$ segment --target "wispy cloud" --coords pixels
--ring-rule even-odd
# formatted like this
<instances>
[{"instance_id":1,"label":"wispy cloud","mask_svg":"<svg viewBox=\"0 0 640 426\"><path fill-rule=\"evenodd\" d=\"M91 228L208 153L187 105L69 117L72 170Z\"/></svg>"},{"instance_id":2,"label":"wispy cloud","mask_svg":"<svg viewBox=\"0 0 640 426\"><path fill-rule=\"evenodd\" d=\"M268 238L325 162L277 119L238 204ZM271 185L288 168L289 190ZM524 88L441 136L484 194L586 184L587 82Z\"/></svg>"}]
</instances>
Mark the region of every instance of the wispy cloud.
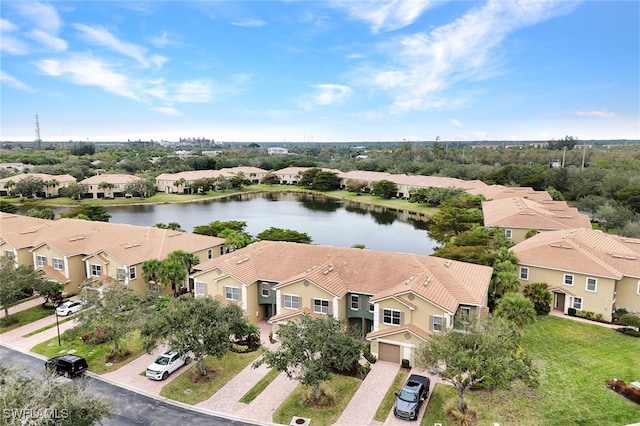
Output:
<instances>
[{"instance_id":1,"label":"wispy cloud","mask_svg":"<svg viewBox=\"0 0 640 426\"><path fill-rule=\"evenodd\" d=\"M43 48L49 51L63 51L67 49L67 42L58 36L63 24L56 9L52 6L48 4L36 2L15 2L10 5L21 19L21 24L22 28L12 22L5 19L0 20L0 28L3 34L2 51L9 54L16 55L22 55L29 54L33 48L40 50ZM29 43L27 39L36 42L36 44ZM10 31L13 35L7 35Z\"/></svg>"},{"instance_id":2,"label":"wispy cloud","mask_svg":"<svg viewBox=\"0 0 640 426\"><path fill-rule=\"evenodd\" d=\"M250 18L239 21L235 21L231 22L231 25L243 27L261 27L267 24L266 23L266 22L262 20L258 19L253 19Z\"/></svg>"},{"instance_id":3,"label":"wispy cloud","mask_svg":"<svg viewBox=\"0 0 640 426\"><path fill-rule=\"evenodd\" d=\"M148 58L146 57L147 49L138 45L120 40L105 28L94 27L84 24L73 24L73 27L82 33L88 41L98 45L103 46L113 51L134 59L147 68L152 64L160 68L166 59L159 55L154 55Z\"/></svg>"},{"instance_id":4,"label":"wispy cloud","mask_svg":"<svg viewBox=\"0 0 640 426\"><path fill-rule=\"evenodd\" d=\"M32 2L24 1L22 2L16 2L11 5L24 17L28 19L35 29L38 29L50 34L57 34L62 25L62 22L56 9L52 5L38 2Z\"/></svg>"},{"instance_id":5,"label":"wispy cloud","mask_svg":"<svg viewBox=\"0 0 640 426\"><path fill-rule=\"evenodd\" d=\"M315 92L311 98L311 104L319 106L326 106L342 102L351 95L351 88L348 86L336 84L319 84L312 86L315 90Z\"/></svg>"},{"instance_id":6,"label":"wispy cloud","mask_svg":"<svg viewBox=\"0 0 640 426\"><path fill-rule=\"evenodd\" d=\"M200 103L209 102L212 98L213 91L210 82L201 80L195 80L176 84L173 88L173 94L172 98L177 102L192 103Z\"/></svg>"},{"instance_id":7,"label":"wispy cloud","mask_svg":"<svg viewBox=\"0 0 640 426\"><path fill-rule=\"evenodd\" d=\"M157 106L159 107L154 107L150 108L150 110L161 113L165 115L172 116L181 116L184 114L172 106Z\"/></svg>"},{"instance_id":8,"label":"wispy cloud","mask_svg":"<svg viewBox=\"0 0 640 426\"><path fill-rule=\"evenodd\" d=\"M472 9L464 16L449 24L439 27L428 33L417 33L413 35L399 38L387 46L393 66L371 71L363 77L365 81L369 81L376 87L388 92L394 98L392 111L405 112L410 110L449 106L466 102L460 93L445 93L459 82L478 81L495 76L502 60L500 50L501 44L511 33L522 28L564 13L576 6L574 3L562 1L539 1L517 0L511 1L491 0L483 6Z\"/></svg>"},{"instance_id":9,"label":"wispy cloud","mask_svg":"<svg viewBox=\"0 0 640 426\"><path fill-rule=\"evenodd\" d=\"M18 26L14 24L8 20L1 18L0 19L0 31L5 32L10 32L18 30Z\"/></svg>"},{"instance_id":10,"label":"wispy cloud","mask_svg":"<svg viewBox=\"0 0 640 426\"><path fill-rule=\"evenodd\" d=\"M607 118L615 118L616 114L611 112L605 111L601 111L594 110L590 111L575 111L574 115L586 117Z\"/></svg>"},{"instance_id":11,"label":"wispy cloud","mask_svg":"<svg viewBox=\"0 0 640 426\"><path fill-rule=\"evenodd\" d=\"M376 33L380 31L386 32L402 28L412 24L421 14L435 3L433 0L394 0L388 1L370 0L362 1L345 0L335 3L338 7L346 9L348 13L352 18L366 22L371 25L371 30Z\"/></svg>"},{"instance_id":12,"label":"wispy cloud","mask_svg":"<svg viewBox=\"0 0 640 426\"><path fill-rule=\"evenodd\" d=\"M33 40L38 42L42 45L53 51L65 51L67 48L67 42L60 38L40 30L34 30L27 34L28 37Z\"/></svg>"},{"instance_id":13,"label":"wispy cloud","mask_svg":"<svg viewBox=\"0 0 640 426\"><path fill-rule=\"evenodd\" d=\"M65 78L76 84L82 85L99 87L109 92L122 96L136 100L140 100L140 97L129 80L125 75L112 71L107 63L90 56L80 55L75 55L64 59L47 59L36 62L36 66L44 73L49 76Z\"/></svg>"},{"instance_id":14,"label":"wispy cloud","mask_svg":"<svg viewBox=\"0 0 640 426\"><path fill-rule=\"evenodd\" d=\"M463 125L459 120L455 119L451 119L450 122L450 124L456 127L463 127Z\"/></svg>"},{"instance_id":15,"label":"wispy cloud","mask_svg":"<svg viewBox=\"0 0 640 426\"><path fill-rule=\"evenodd\" d=\"M37 92L37 90L30 86L15 78L4 71L0 71L0 82L12 88L28 92L33 93Z\"/></svg>"}]
</instances>

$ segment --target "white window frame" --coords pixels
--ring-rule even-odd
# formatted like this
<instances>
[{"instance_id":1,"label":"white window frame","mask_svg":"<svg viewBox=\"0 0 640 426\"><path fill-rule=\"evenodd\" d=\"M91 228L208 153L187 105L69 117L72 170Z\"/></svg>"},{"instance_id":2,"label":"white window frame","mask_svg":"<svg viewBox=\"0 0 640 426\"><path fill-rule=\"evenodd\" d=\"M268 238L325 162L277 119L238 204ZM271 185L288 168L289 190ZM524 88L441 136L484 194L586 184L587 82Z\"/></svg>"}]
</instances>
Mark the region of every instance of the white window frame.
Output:
<instances>
[{"instance_id":1,"label":"white window frame","mask_svg":"<svg viewBox=\"0 0 640 426\"><path fill-rule=\"evenodd\" d=\"M36 266L38 267L42 267L47 266L47 257L45 256L40 255L36 255Z\"/></svg>"},{"instance_id":2,"label":"white window frame","mask_svg":"<svg viewBox=\"0 0 640 426\"><path fill-rule=\"evenodd\" d=\"M135 266L131 266L130 268L129 266L129 279L131 280L135 280L137 277L137 270Z\"/></svg>"},{"instance_id":3,"label":"white window frame","mask_svg":"<svg viewBox=\"0 0 640 426\"><path fill-rule=\"evenodd\" d=\"M597 292L597 278L591 277L586 277L585 282L585 291L590 292ZM593 289L590 289L590 283L593 283Z\"/></svg>"},{"instance_id":4,"label":"white window frame","mask_svg":"<svg viewBox=\"0 0 640 426\"><path fill-rule=\"evenodd\" d=\"M375 309L375 305L373 303L369 303L369 312L373 313ZM639 290L640 288L640 282L639 284Z\"/></svg>"},{"instance_id":5,"label":"white window frame","mask_svg":"<svg viewBox=\"0 0 640 426\"><path fill-rule=\"evenodd\" d=\"M389 325L400 326L402 323L402 312L399 310L384 308L382 318L383 324ZM389 321L387 321L387 317L389 317Z\"/></svg>"},{"instance_id":6,"label":"white window frame","mask_svg":"<svg viewBox=\"0 0 640 426\"><path fill-rule=\"evenodd\" d=\"M125 268L118 267L116 270L116 279L119 281L125 281L126 277L127 277L127 273Z\"/></svg>"},{"instance_id":7,"label":"white window frame","mask_svg":"<svg viewBox=\"0 0 640 426\"><path fill-rule=\"evenodd\" d=\"M8 258L14 258L14 252L11 250L5 250L4 252L4 256Z\"/></svg>"},{"instance_id":8,"label":"white window frame","mask_svg":"<svg viewBox=\"0 0 640 426\"><path fill-rule=\"evenodd\" d=\"M361 296L352 294L350 297L350 308L353 310L360 310L360 297Z\"/></svg>"},{"instance_id":9,"label":"white window frame","mask_svg":"<svg viewBox=\"0 0 640 426\"><path fill-rule=\"evenodd\" d=\"M567 286L574 286L575 279L574 275L570 274L564 274L563 280L563 284Z\"/></svg>"},{"instance_id":10,"label":"white window frame","mask_svg":"<svg viewBox=\"0 0 640 426\"><path fill-rule=\"evenodd\" d=\"M61 258L52 258L52 265L54 269L60 271L64 270L64 260Z\"/></svg>"},{"instance_id":11,"label":"white window frame","mask_svg":"<svg viewBox=\"0 0 640 426\"><path fill-rule=\"evenodd\" d=\"M284 294L284 308L287 309L300 309L300 297L296 295L288 294Z\"/></svg>"},{"instance_id":12,"label":"white window frame","mask_svg":"<svg viewBox=\"0 0 640 426\"><path fill-rule=\"evenodd\" d=\"M102 265L96 264L90 264L90 272L91 276L101 276L102 274Z\"/></svg>"},{"instance_id":13,"label":"white window frame","mask_svg":"<svg viewBox=\"0 0 640 426\"><path fill-rule=\"evenodd\" d=\"M240 290L238 287L230 286L226 286L224 287L225 293L225 299L235 301L239 301L240 299Z\"/></svg>"},{"instance_id":14,"label":"white window frame","mask_svg":"<svg viewBox=\"0 0 640 426\"><path fill-rule=\"evenodd\" d=\"M580 297L574 297L572 303L572 307L577 310L582 310L583 302L582 298ZM576 307L576 302L579 301L579 307Z\"/></svg>"},{"instance_id":15,"label":"white window frame","mask_svg":"<svg viewBox=\"0 0 640 426\"><path fill-rule=\"evenodd\" d=\"M265 298L270 296L270 286L268 282L261 282L261 297L265 297Z\"/></svg>"},{"instance_id":16,"label":"white window frame","mask_svg":"<svg viewBox=\"0 0 640 426\"><path fill-rule=\"evenodd\" d=\"M637 294L640 295L640 280L638 280L637 287Z\"/></svg>"},{"instance_id":17,"label":"white window frame","mask_svg":"<svg viewBox=\"0 0 640 426\"><path fill-rule=\"evenodd\" d=\"M519 279L524 280L529 280L529 268L527 267L520 267L519 275Z\"/></svg>"},{"instance_id":18,"label":"white window frame","mask_svg":"<svg viewBox=\"0 0 640 426\"><path fill-rule=\"evenodd\" d=\"M213 249L208 249L207 252L207 259L212 259L213 257Z\"/></svg>"},{"instance_id":19,"label":"white window frame","mask_svg":"<svg viewBox=\"0 0 640 426\"><path fill-rule=\"evenodd\" d=\"M432 318L432 330L438 332L443 331L444 321L444 317L439 315L433 315ZM439 319L439 324L437 324L436 319Z\"/></svg>"},{"instance_id":20,"label":"white window frame","mask_svg":"<svg viewBox=\"0 0 640 426\"><path fill-rule=\"evenodd\" d=\"M512 229L505 229L505 237L511 239L512 239L513 232Z\"/></svg>"},{"instance_id":21,"label":"white window frame","mask_svg":"<svg viewBox=\"0 0 640 426\"><path fill-rule=\"evenodd\" d=\"M314 313L323 314L329 314L330 301L326 299L314 298L313 301L313 309Z\"/></svg>"},{"instance_id":22,"label":"white window frame","mask_svg":"<svg viewBox=\"0 0 640 426\"><path fill-rule=\"evenodd\" d=\"M201 281L196 281L195 284L195 291L196 295L200 295L202 296L206 295L206 283Z\"/></svg>"}]
</instances>

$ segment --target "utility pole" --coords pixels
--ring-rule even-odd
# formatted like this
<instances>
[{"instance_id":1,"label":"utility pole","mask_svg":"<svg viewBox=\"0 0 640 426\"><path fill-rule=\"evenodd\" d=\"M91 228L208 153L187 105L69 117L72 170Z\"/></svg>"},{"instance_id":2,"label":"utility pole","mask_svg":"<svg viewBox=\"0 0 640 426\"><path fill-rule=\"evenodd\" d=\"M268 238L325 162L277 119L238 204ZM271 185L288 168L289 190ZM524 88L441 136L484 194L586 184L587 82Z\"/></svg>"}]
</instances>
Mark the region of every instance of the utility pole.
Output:
<instances>
[{"instance_id":1,"label":"utility pole","mask_svg":"<svg viewBox=\"0 0 640 426\"><path fill-rule=\"evenodd\" d=\"M40 149L42 141L41 140L39 122L38 116L36 113L35 118L35 124L36 138L35 142L36 148Z\"/></svg>"}]
</instances>

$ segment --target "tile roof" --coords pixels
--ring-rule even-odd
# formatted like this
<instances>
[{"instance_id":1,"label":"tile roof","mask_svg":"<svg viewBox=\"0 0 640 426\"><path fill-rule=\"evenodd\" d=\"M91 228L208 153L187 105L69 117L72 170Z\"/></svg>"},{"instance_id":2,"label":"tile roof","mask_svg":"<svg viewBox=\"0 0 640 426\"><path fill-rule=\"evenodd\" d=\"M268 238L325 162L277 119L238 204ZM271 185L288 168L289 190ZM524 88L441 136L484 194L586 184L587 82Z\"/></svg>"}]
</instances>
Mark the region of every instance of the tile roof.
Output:
<instances>
[{"instance_id":1,"label":"tile roof","mask_svg":"<svg viewBox=\"0 0 640 426\"><path fill-rule=\"evenodd\" d=\"M372 250L281 242L261 241L229 254L203 262L195 267L194 277L211 270L219 268L246 284L262 280L276 282L279 287L303 278L339 297L343 297L348 292L373 295L392 295L411 291L454 313L459 302L482 305L486 296L492 269L488 267L428 256Z\"/></svg>"},{"instance_id":2,"label":"tile roof","mask_svg":"<svg viewBox=\"0 0 640 426\"><path fill-rule=\"evenodd\" d=\"M591 228L591 223L588 216L579 212L576 208L570 207L563 201L549 201L541 202L519 197L514 197L482 202L482 208L485 226L496 226L504 228L516 228L546 230L582 228Z\"/></svg>"},{"instance_id":3,"label":"tile roof","mask_svg":"<svg viewBox=\"0 0 640 426\"><path fill-rule=\"evenodd\" d=\"M38 178L44 180L42 181L57 180L59 183L76 182L76 178L68 174L60 175L54 175L42 173L28 173L24 174L20 174L0 179L0 184L2 184L11 181L18 182L26 178Z\"/></svg>"},{"instance_id":4,"label":"tile roof","mask_svg":"<svg viewBox=\"0 0 640 426\"><path fill-rule=\"evenodd\" d=\"M116 184L127 184L136 182L142 179L141 178L133 175L123 174L101 174L99 175L91 176L79 182L80 184L87 185L98 185L103 182L107 183Z\"/></svg>"},{"instance_id":5,"label":"tile roof","mask_svg":"<svg viewBox=\"0 0 640 426\"><path fill-rule=\"evenodd\" d=\"M525 266L538 267L596 276L618 279L627 276L640 278L640 239L629 238L608 234L595 230L581 229L550 231L541 233L518 244L510 249L519 259L519 264Z\"/></svg>"}]
</instances>

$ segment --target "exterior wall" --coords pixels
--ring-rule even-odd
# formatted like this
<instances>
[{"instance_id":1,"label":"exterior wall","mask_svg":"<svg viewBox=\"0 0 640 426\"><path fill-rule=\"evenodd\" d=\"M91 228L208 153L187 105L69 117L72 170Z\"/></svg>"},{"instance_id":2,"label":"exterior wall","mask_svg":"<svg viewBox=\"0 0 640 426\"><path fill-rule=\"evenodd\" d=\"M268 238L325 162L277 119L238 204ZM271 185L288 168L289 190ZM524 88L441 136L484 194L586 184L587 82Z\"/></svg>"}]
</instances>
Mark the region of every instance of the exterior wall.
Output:
<instances>
[{"instance_id":1,"label":"exterior wall","mask_svg":"<svg viewBox=\"0 0 640 426\"><path fill-rule=\"evenodd\" d=\"M526 235L530 230L531 229L516 228L512 228L506 227L502 229L506 232L507 229L511 230L512 235L511 236L511 240L515 243L513 244L518 244L526 239Z\"/></svg>"},{"instance_id":2,"label":"exterior wall","mask_svg":"<svg viewBox=\"0 0 640 426\"><path fill-rule=\"evenodd\" d=\"M623 308L632 313L640 313L640 279L638 278L625 277L617 283L616 290L616 295L615 308Z\"/></svg>"},{"instance_id":3,"label":"exterior wall","mask_svg":"<svg viewBox=\"0 0 640 426\"><path fill-rule=\"evenodd\" d=\"M246 296L244 298L246 307L244 308L246 317L248 320L256 324L264 320L265 320L264 311L262 307L258 302L257 289L258 285L257 283L253 283L247 286L244 286Z\"/></svg>"},{"instance_id":4,"label":"exterior wall","mask_svg":"<svg viewBox=\"0 0 640 426\"><path fill-rule=\"evenodd\" d=\"M410 308L394 299L386 299L374 305L374 331L397 328L403 324L411 323L411 312ZM389 309L401 312L402 319L399 325L384 324L383 319L383 313L384 309Z\"/></svg>"},{"instance_id":5,"label":"exterior wall","mask_svg":"<svg viewBox=\"0 0 640 426\"><path fill-rule=\"evenodd\" d=\"M371 342L371 351L377 358L379 354L379 342L387 343L401 346L400 351L401 359L407 359L410 361L410 365L414 365L415 350L423 341L412 333L405 332L389 335L382 338L376 339Z\"/></svg>"},{"instance_id":6,"label":"exterior wall","mask_svg":"<svg viewBox=\"0 0 640 426\"><path fill-rule=\"evenodd\" d=\"M573 294L573 296L568 294L565 299L565 314L569 308L574 307L575 298L581 298L582 302L581 306L578 310L595 312L593 314L601 314L606 321L611 321L614 301L614 294L616 282L614 279L593 276L589 276L582 274L532 267L528 267L528 279L520 279L522 289L527 284L540 282L547 283L550 287L559 287ZM587 278L596 278L596 291L588 291L586 288ZM565 275L573 275L573 285L568 285L564 283ZM520 278L521 274L522 265L519 265L517 273Z\"/></svg>"},{"instance_id":7,"label":"exterior wall","mask_svg":"<svg viewBox=\"0 0 640 426\"><path fill-rule=\"evenodd\" d=\"M285 307L285 295L292 295L300 297L300 304L299 309L307 308L313 312L314 308L312 303L312 299L321 299L328 300L329 304L329 314L337 318L344 318L344 303L341 307L340 303L333 295L318 287L306 280L299 281L277 289L276 303L277 307L277 314L281 314L292 310ZM339 311L342 306L343 311Z\"/></svg>"}]
</instances>

